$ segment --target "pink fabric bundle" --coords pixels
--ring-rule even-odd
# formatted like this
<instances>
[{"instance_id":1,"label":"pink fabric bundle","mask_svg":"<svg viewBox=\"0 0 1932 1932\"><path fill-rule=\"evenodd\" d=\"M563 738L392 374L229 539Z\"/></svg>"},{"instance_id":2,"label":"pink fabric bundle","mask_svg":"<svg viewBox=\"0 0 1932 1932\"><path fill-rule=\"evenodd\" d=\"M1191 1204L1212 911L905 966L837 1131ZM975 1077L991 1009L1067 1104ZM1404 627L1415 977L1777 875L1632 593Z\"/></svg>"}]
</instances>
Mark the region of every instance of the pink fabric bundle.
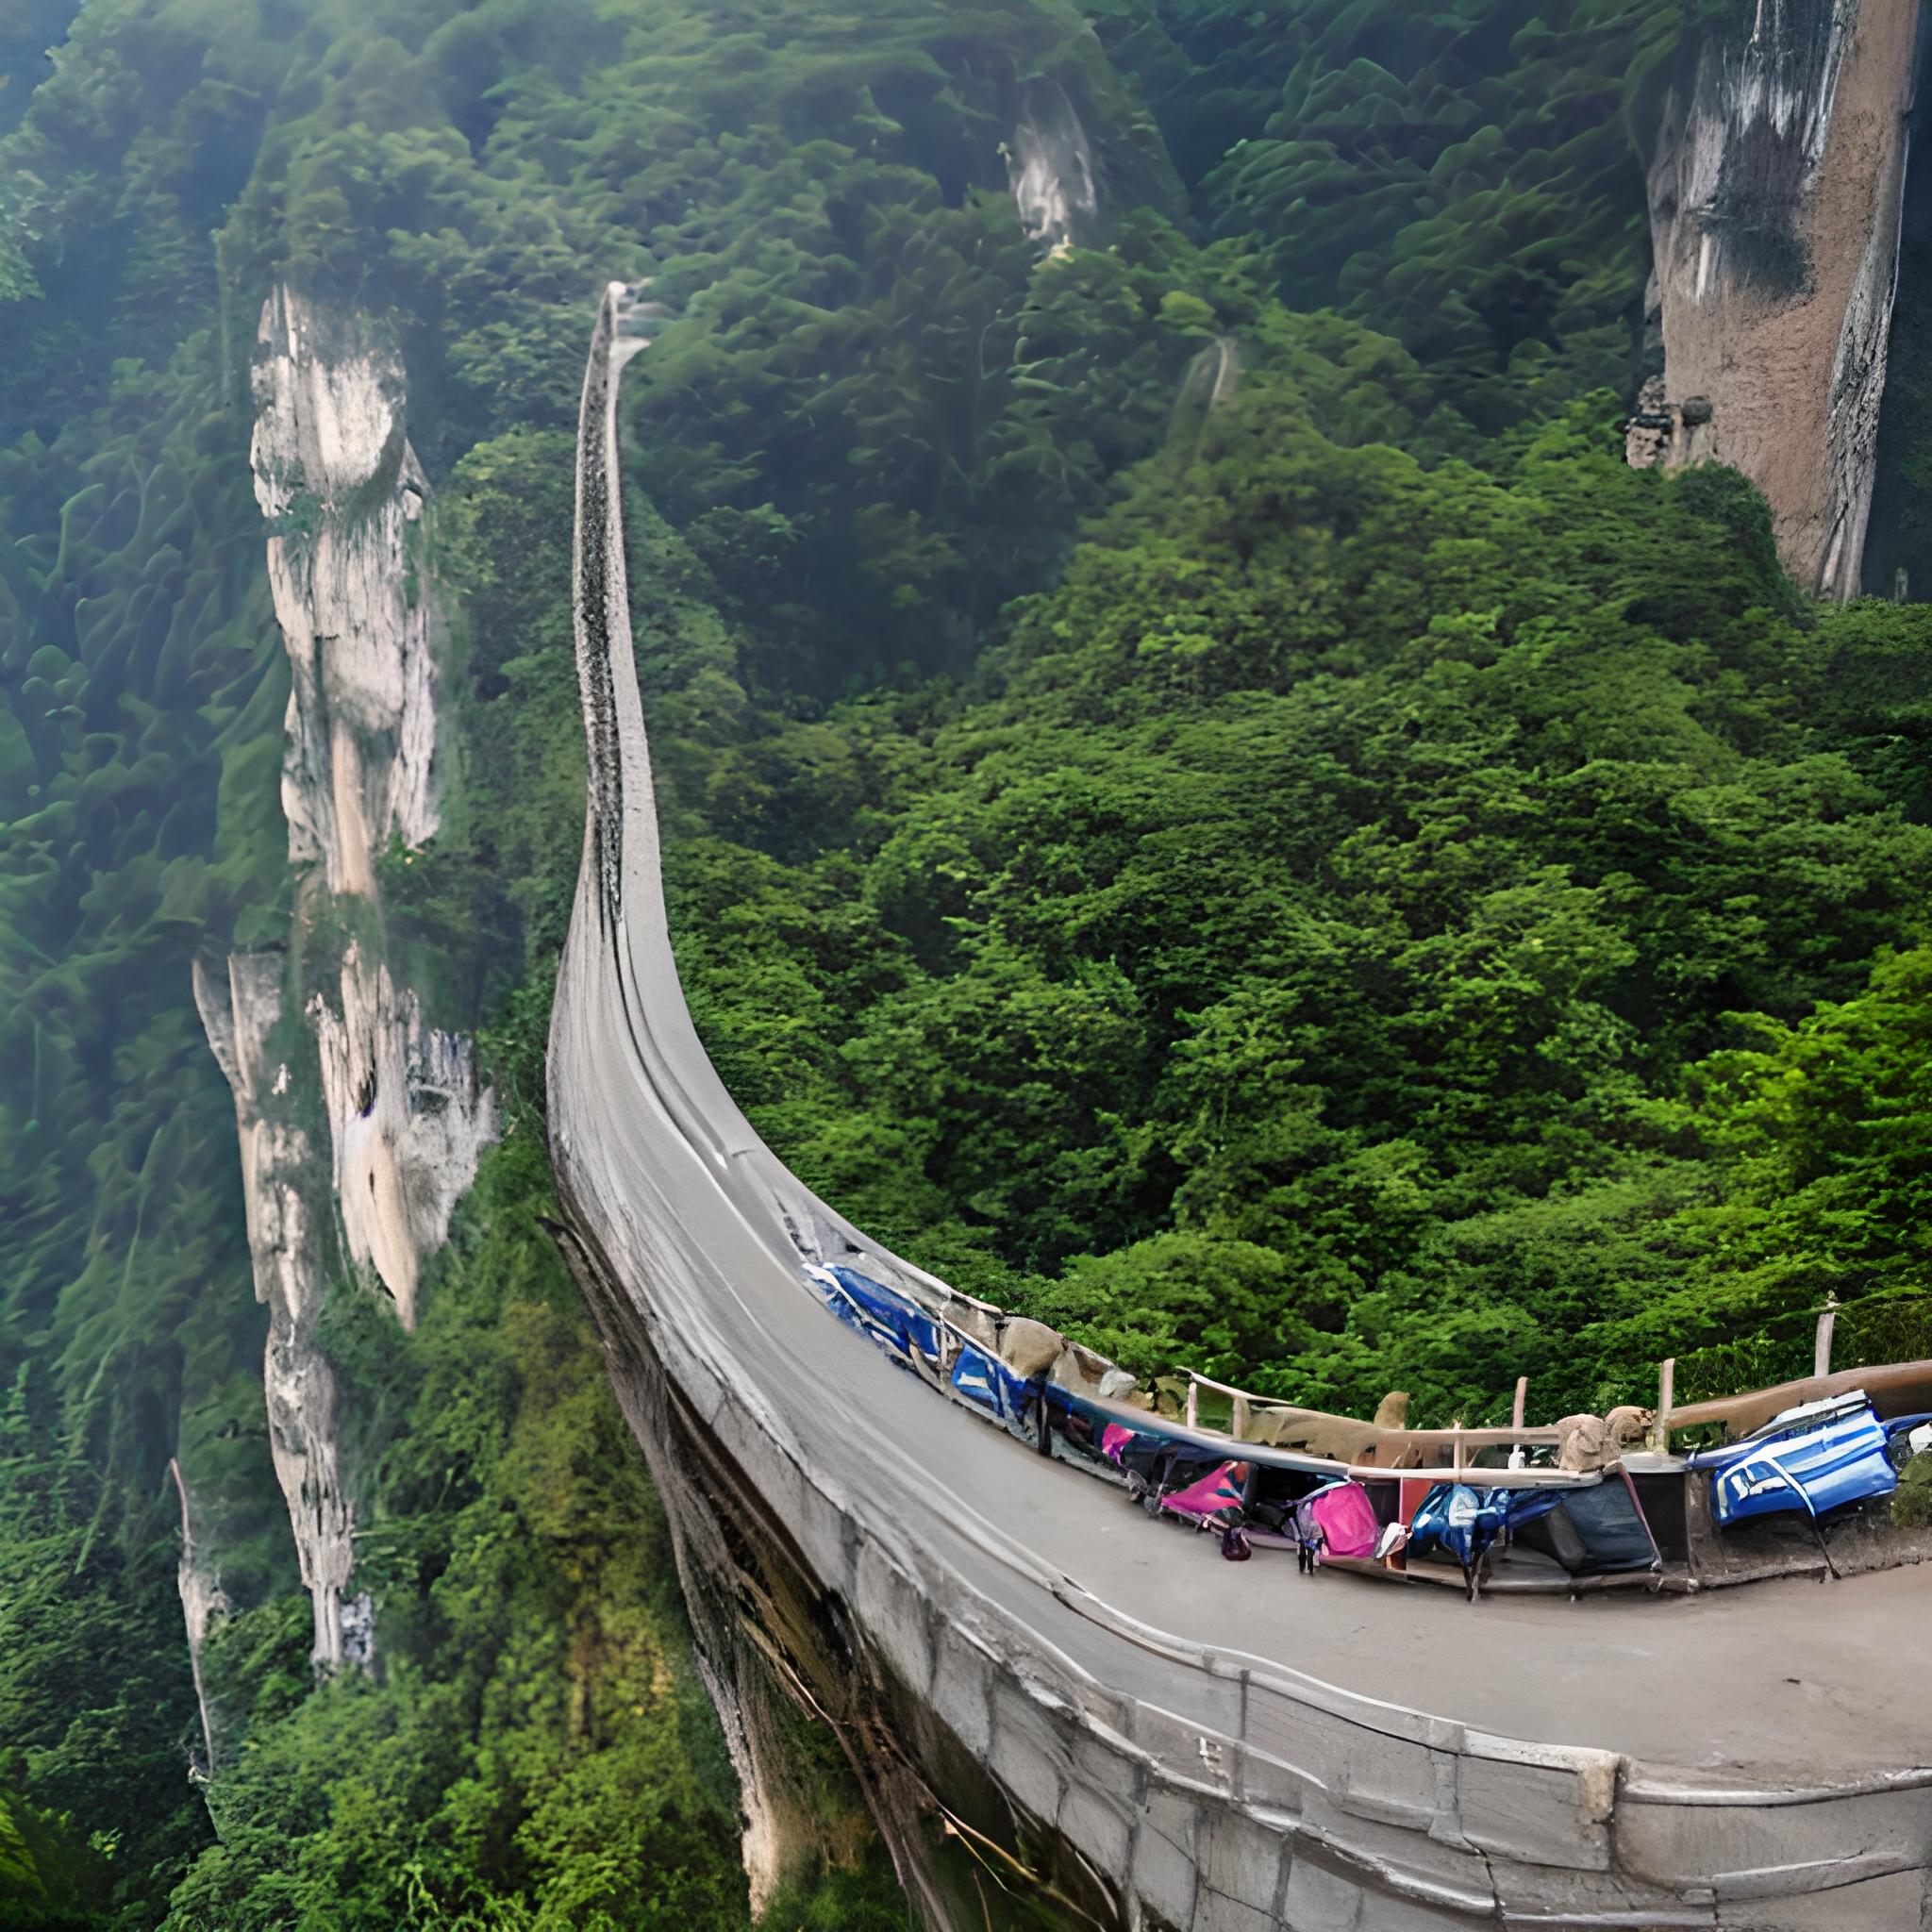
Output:
<instances>
[{"instance_id":1,"label":"pink fabric bundle","mask_svg":"<svg viewBox=\"0 0 1932 1932\"><path fill-rule=\"evenodd\" d=\"M1323 1532L1327 1556L1363 1558L1374 1555L1381 1528L1365 1488L1351 1480L1335 1486L1311 1498L1307 1507Z\"/></svg>"}]
</instances>

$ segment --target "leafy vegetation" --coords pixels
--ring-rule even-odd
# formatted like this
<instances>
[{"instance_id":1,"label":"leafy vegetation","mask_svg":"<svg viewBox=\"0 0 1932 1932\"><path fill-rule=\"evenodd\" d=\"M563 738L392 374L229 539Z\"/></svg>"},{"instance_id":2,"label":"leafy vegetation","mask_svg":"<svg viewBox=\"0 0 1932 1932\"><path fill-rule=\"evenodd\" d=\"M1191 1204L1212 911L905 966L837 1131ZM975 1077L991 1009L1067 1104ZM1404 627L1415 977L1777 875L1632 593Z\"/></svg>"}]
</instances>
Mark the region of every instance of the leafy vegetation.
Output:
<instances>
[{"instance_id":1,"label":"leafy vegetation","mask_svg":"<svg viewBox=\"0 0 1932 1932\"><path fill-rule=\"evenodd\" d=\"M1053 593L1022 606L983 686L931 719L866 703L837 716L846 756L791 760L800 796L772 801L774 822L824 824L830 769L848 806L814 854L786 863L713 842L685 856L677 924L706 1032L758 1124L822 1191L969 1288L1026 1306L1143 1370L1181 1363L1324 1405L1364 1409L1403 1385L1424 1415L1476 1414L1528 1373L1543 1407L1598 1402L1656 1357L1823 1298L1924 1283L1907 1190L1926 1119L1912 1079L1916 953L1869 963L1920 918L1932 864L1918 758L1931 635L1920 612L1865 606L1822 618L1795 606L1764 543L1762 505L1732 476L1633 474L1610 452L1607 405L1581 404L1498 475L1333 443L1306 392L1264 376L1220 416L1186 472L1155 466Z\"/></svg>"},{"instance_id":2,"label":"leafy vegetation","mask_svg":"<svg viewBox=\"0 0 1932 1932\"><path fill-rule=\"evenodd\" d=\"M1624 386L1632 316L1647 267L1643 184L1630 158L1657 106L1656 82L1678 45L1684 8L1586 0L1367 8L1340 0L1260 10L1229 0L1108 10L1100 25L1122 66L1141 79L1174 153L1217 234L1256 238L1281 298L1295 310L1333 307L1395 337L1421 360L1438 392L1484 436L1541 417L1599 381Z\"/></svg>"},{"instance_id":3,"label":"leafy vegetation","mask_svg":"<svg viewBox=\"0 0 1932 1932\"><path fill-rule=\"evenodd\" d=\"M571 432L592 291L652 271L675 314L627 390L637 633L670 837L674 925L698 1020L729 1084L775 1147L831 1200L955 1282L1063 1324L1138 1367L1192 1366L1344 1407L1405 1386L1426 1415L1485 1414L1524 1372L1549 1412L1633 1392L1657 1353L1765 1335L1814 1302L1924 1291L1932 634L1922 605L1815 609L1777 572L1762 505L1735 475L1629 473L1611 426L1635 365L1646 86L1676 42L1678 8L1110 0L1088 20L1059 0L749 0L725 17L691 0L35 0L0 25L0 1916L20 1924L727 1927L745 1921L728 1766L691 1671L655 1505L548 1238L541 1051L581 837L582 765L567 594ZM247 467L249 342L275 278L394 317L452 625L443 830L383 866L388 938L453 1024L481 1026L507 1118L408 1339L347 1279L326 1310L380 1634L376 1673L317 1685L265 1433L230 1108L189 998L189 962L287 932L290 891L276 792L286 687ZM1049 256L1016 222L1001 143L1049 109L1085 127L1106 212ZM217 1749L209 1784L175 1589L177 1455L231 1607L203 1655ZM776 1924L871 1927L904 1920L875 1858L789 1892Z\"/></svg>"},{"instance_id":4,"label":"leafy vegetation","mask_svg":"<svg viewBox=\"0 0 1932 1932\"><path fill-rule=\"evenodd\" d=\"M666 1532L633 1444L609 1398L575 1292L536 1217L550 1207L541 1144L525 1129L488 1156L415 1339L399 1352L391 1319L365 1294L339 1294L330 1307L327 1348L356 1395L355 1461L380 1472L358 1574L382 1604L380 1681L355 1674L310 1690L307 1600L277 1597L220 1625L206 1660L214 1696L242 1748L208 1790L218 1843L202 1852L175 1891L163 1923L173 1932L289 1926L666 1927L745 1923L730 1767L684 1642Z\"/></svg>"}]
</instances>

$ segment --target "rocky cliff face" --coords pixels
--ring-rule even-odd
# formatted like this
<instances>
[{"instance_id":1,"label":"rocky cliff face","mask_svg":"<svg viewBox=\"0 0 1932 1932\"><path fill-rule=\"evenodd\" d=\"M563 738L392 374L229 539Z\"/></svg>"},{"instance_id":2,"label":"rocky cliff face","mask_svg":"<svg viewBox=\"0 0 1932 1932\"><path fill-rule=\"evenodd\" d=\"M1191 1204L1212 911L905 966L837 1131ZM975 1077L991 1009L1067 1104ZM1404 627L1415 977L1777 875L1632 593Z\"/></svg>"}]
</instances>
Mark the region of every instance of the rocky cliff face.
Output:
<instances>
[{"instance_id":1,"label":"rocky cliff face","mask_svg":"<svg viewBox=\"0 0 1932 1932\"><path fill-rule=\"evenodd\" d=\"M466 1037L427 1025L417 992L394 984L390 968L357 941L352 941L341 962L336 1002L323 990L311 993L307 1007L319 1050L324 1101L331 1133L335 1196L351 1257L391 1291L405 1327L413 1326L422 1261L443 1244L456 1202L474 1177L481 1146L494 1135L494 1099L479 1088L472 1044Z\"/></svg>"},{"instance_id":2,"label":"rocky cliff face","mask_svg":"<svg viewBox=\"0 0 1932 1932\"><path fill-rule=\"evenodd\" d=\"M1633 462L1725 461L1749 475L1770 500L1781 557L1799 582L1825 596L1857 595L1874 480L1878 421L1892 310L1921 0L1749 0L1702 37L1688 75L1666 100L1648 187L1655 263L1649 308L1656 359L1629 435Z\"/></svg>"},{"instance_id":3,"label":"rocky cliff face","mask_svg":"<svg viewBox=\"0 0 1932 1932\"><path fill-rule=\"evenodd\" d=\"M242 1178L256 1292L271 1313L263 1376L271 1456L289 1509L302 1579L311 1597L314 1614L313 1657L327 1669L367 1657L371 1618L368 1599L347 1597L353 1564L353 1513L339 1463L336 1376L314 1337L332 1258L327 1241L326 1193L302 1114L313 1103L312 1078L298 1085L291 1060L278 1058L275 1045L289 1043L282 994L288 961L281 954L233 955L221 970L197 962L193 991L208 1041L234 1094L242 1156ZM184 1592L192 1641L198 1639L192 1605Z\"/></svg>"},{"instance_id":4,"label":"rocky cliff face","mask_svg":"<svg viewBox=\"0 0 1932 1932\"><path fill-rule=\"evenodd\" d=\"M286 291L277 291L264 307L254 375L257 416L251 452L258 499L270 525L267 566L292 674L282 793L293 866L319 865L331 893L374 893L374 858L393 832L414 846L434 834L435 712L428 605L411 590L410 531L421 516L428 489L404 430L404 383L399 360L359 319L332 315Z\"/></svg>"},{"instance_id":5,"label":"rocky cliff face","mask_svg":"<svg viewBox=\"0 0 1932 1932\"><path fill-rule=\"evenodd\" d=\"M256 356L253 472L268 531L268 575L292 673L281 784L297 901L289 947L197 966L194 992L210 1042L235 1094L255 1288L272 1318L264 1375L273 1457L315 1613L314 1658L325 1668L367 1659L374 1640L369 1598L352 1592L354 1507L339 1447L337 1378L315 1336L324 1293L344 1266L388 1292L405 1327L413 1325L422 1263L446 1238L451 1212L494 1127L493 1097L479 1087L470 1041L426 1023L419 992L399 981L385 955L376 860L392 840L418 846L437 829L437 713L432 605L424 583L421 529L428 488L405 434L403 370L394 347L369 323L279 289L264 306Z\"/></svg>"}]
</instances>

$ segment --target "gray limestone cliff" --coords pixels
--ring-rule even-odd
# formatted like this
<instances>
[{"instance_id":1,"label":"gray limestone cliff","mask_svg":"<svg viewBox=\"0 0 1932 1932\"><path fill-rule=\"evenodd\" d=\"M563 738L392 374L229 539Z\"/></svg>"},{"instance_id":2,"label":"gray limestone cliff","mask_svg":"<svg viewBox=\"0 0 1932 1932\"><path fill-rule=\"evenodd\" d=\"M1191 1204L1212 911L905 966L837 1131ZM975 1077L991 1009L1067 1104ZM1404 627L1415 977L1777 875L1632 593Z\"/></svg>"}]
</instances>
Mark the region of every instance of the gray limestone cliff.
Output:
<instances>
[{"instance_id":1,"label":"gray limestone cliff","mask_svg":"<svg viewBox=\"0 0 1932 1932\"><path fill-rule=\"evenodd\" d=\"M1875 478L1878 425L1894 299L1923 0L1743 0L1696 40L1684 73L1665 99L1648 182L1654 268L1648 304L1654 359L1628 437L1631 461L1674 466L1714 459L1739 467L1766 493L1783 561L1799 583L1824 596L1856 596Z\"/></svg>"},{"instance_id":2,"label":"gray limestone cliff","mask_svg":"<svg viewBox=\"0 0 1932 1932\"><path fill-rule=\"evenodd\" d=\"M392 831L418 846L437 829L433 782L436 726L428 606L410 590L409 537L427 497L427 485L405 433L400 358L358 318L338 316L280 289L264 307L255 367L256 423L250 450L258 498L270 528L267 555L272 591L292 674L282 790L291 865L319 865L329 892L373 893L375 858Z\"/></svg>"},{"instance_id":3,"label":"gray limestone cliff","mask_svg":"<svg viewBox=\"0 0 1932 1932\"><path fill-rule=\"evenodd\" d=\"M325 1236L327 1205L291 1060L278 1058L275 1046L286 1041L283 986L288 962L282 954L232 955L221 967L196 963L193 992L209 1041L234 1094L241 1151L242 1190L256 1292L271 1315L263 1374L271 1457L289 1509L302 1581L311 1597L314 1615L313 1657L328 1669L367 1656L368 1602L347 1596L353 1565L352 1509L342 1480L337 1437L338 1393L333 1371L315 1342L315 1329L330 1269ZM206 1626L184 1591L192 1651Z\"/></svg>"},{"instance_id":4,"label":"gray limestone cliff","mask_svg":"<svg viewBox=\"0 0 1932 1932\"><path fill-rule=\"evenodd\" d=\"M291 672L281 786L296 905L287 945L196 965L194 993L211 1046L234 1092L255 1290L271 1315L264 1373L271 1451L314 1612L314 1659L325 1669L368 1659L374 1641L371 1603L353 1590L355 1505L337 1424L343 1395L316 1331L328 1285L347 1273L388 1294L404 1327L413 1326L422 1266L446 1238L451 1215L494 1130L494 1098L480 1086L469 1039L428 1023L420 992L402 982L385 953L377 860L393 841L418 848L437 831L438 737L434 604L427 592L422 528L429 489L406 435L403 364L391 338L369 320L278 289L264 305L255 359L252 464L266 525L268 578ZM207 1624L183 1583L193 1648Z\"/></svg>"}]
</instances>

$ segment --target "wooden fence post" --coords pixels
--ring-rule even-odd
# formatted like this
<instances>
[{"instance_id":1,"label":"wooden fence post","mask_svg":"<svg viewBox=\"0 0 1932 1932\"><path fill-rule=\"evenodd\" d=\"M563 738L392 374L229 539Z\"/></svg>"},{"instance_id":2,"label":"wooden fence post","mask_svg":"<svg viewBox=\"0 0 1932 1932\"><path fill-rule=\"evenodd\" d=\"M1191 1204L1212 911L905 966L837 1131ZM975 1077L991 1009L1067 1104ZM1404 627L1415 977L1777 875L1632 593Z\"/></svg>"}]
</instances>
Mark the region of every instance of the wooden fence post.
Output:
<instances>
[{"instance_id":1,"label":"wooden fence post","mask_svg":"<svg viewBox=\"0 0 1932 1932\"><path fill-rule=\"evenodd\" d=\"M1814 1375L1823 1377L1830 1373L1837 1307L1836 1296L1828 1293L1826 1305L1818 1315L1814 1345Z\"/></svg>"},{"instance_id":2,"label":"wooden fence post","mask_svg":"<svg viewBox=\"0 0 1932 1932\"><path fill-rule=\"evenodd\" d=\"M1521 1430L1524 1424L1527 1380L1526 1374L1518 1378L1516 1383L1511 1416L1511 1428Z\"/></svg>"},{"instance_id":3,"label":"wooden fence post","mask_svg":"<svg viewBox=\"0 0 1932 1932\"><path fill-rule=\"evenodd\" d=\"M1191 1428L1197 1426L1198 1417L1198 1383L1191 1374L1185 1406L1185 1422L1187 1426Z\"/></svg>"},{"instance_id":4,"label":"wooden fence post","mask_svg":"<svg viewBox=\"0 0 1932 1932\"><path fill-rule=\"evenodd\" d=\"M1653 1447L1660 1454L1669 1454L1669 1418L1673 1407L1675 1360L1672 1357L1659 1363L1658 1379L1658 1396L1653 1428Z\"/></svg>"}]
</instances>

